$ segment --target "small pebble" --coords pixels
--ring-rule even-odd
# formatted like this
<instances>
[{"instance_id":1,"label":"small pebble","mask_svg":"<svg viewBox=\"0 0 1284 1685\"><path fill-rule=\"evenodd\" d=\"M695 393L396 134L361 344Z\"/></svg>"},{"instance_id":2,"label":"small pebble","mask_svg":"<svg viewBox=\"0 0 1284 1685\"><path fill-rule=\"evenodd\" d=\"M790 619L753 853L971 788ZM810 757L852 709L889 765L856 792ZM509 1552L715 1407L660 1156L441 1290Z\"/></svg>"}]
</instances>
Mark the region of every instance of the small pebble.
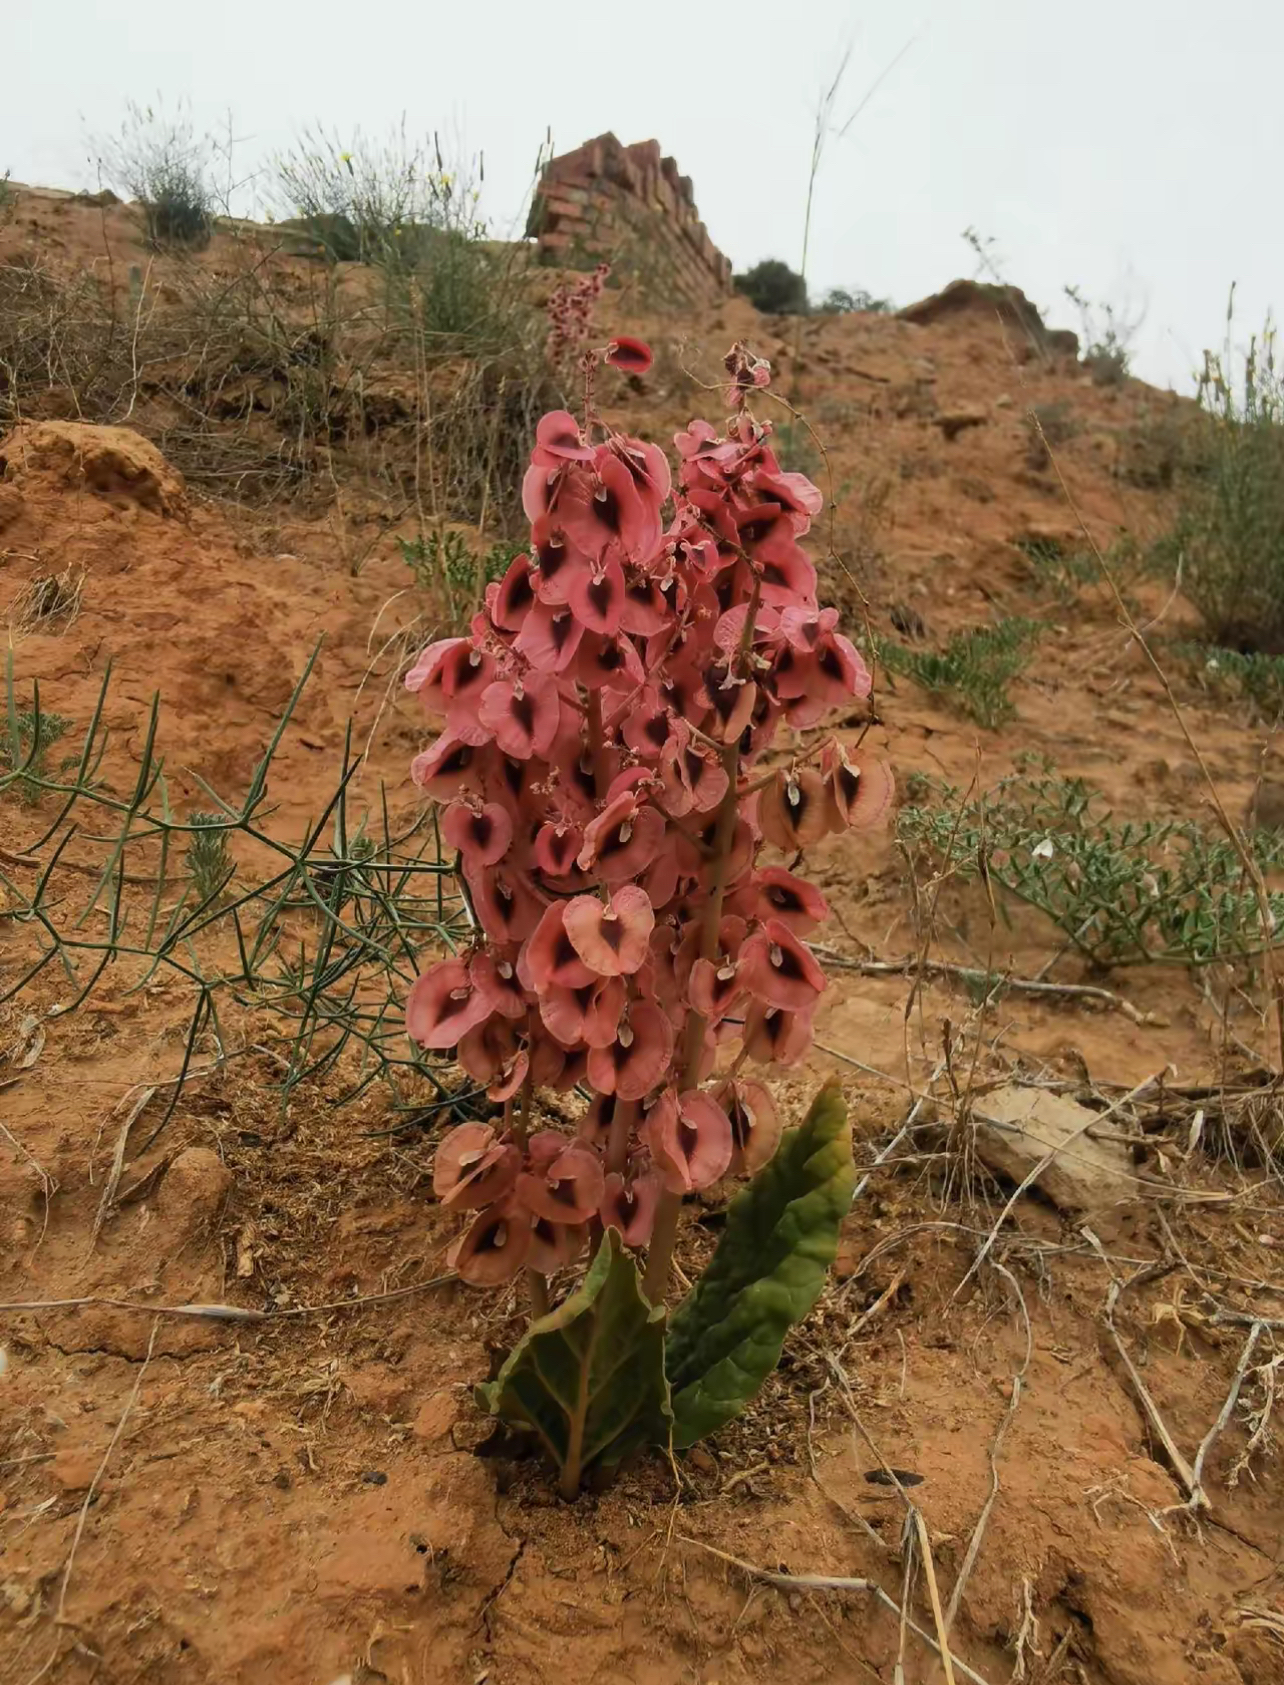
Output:
<instances>
[{"instance_id":1,"label":"small pebble","mask_svg":"<svg viewBox=\"0 0 1284 1685\"><path fill-rule=\"evenodd\" d=\"M361 1478L364 1483L376 1486L384 1486L387 1482L387 1474L381 1471L371 1470L363 1472Z\"/></svg>"}]
</instances>

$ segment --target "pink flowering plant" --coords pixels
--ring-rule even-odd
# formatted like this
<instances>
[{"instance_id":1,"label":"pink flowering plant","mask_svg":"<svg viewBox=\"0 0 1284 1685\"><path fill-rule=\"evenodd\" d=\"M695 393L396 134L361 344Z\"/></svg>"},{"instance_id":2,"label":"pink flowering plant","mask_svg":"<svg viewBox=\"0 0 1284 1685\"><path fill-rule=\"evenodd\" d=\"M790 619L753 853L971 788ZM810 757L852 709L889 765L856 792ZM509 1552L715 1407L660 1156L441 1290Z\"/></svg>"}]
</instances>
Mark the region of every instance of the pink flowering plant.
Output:
<instances>
[{"instance_id":1,"label":"pink flowering plant","mask_svg":"<svg viewBox=\"0 0 1284 1685\"><path fill-rule=\"evenodd\" d=\"M771 1271L799 1276L789 1315L766 1346L773 1367L788 1323L815 1300L850 1192L851 1150L840 1095L826 1090L802 1129L786 1132L761 1074L802 1061L826 979L806 940L828 914L823 896L796 870L806 849L827 834L877 822L888 805L892 780L881 762L815 732L829 711L869 695L871 675L831 609L818 606L816 570L802 543L824 500L804 475L784 471L748 402L770 371L738 344L726 357L728 420L721 432L701 420L676 435L677 481L661 448L608 427L594 408L594 363L642 373L651 360L644 342L621 336L585 360L584 419L560 410L541 419L522 493L532 541L488 591L469 633L427 646L405 681L443 728L412 766L416 783L445 808L440 820L477 923L474 948L427 966L407 998L407 1033L424 1048L446 1052L503 1108L502 1120L458 1125L437 1148L433 1189L462 1222L450 1261L464 1282L491 1287L525 1273L535 1322L483 1402L535 1429L561 1465L568 1496L593 1464L608 1468L646 1437L687 1443L736 1411L765 1374L705 1337L736 1312L759 1345ZM667 1329L667 1379L663 1308L682 1200L730 1175L756 1178L734 1207L714 1264ZM609 1382L595 1393L583 1336L606 1321L612 1351L623 1339L655 1386L629 1381L629 1397L651 1399L629 1430L589 1444L613 1420ZM540 1125L539 1090L588 1091L575 1135ZM558 1358L578 1354L582 1418L545 1383ZM550 1314L548 1281L591 1249L594 1259L582 1286Z\"/></svg>"}]
</instances>

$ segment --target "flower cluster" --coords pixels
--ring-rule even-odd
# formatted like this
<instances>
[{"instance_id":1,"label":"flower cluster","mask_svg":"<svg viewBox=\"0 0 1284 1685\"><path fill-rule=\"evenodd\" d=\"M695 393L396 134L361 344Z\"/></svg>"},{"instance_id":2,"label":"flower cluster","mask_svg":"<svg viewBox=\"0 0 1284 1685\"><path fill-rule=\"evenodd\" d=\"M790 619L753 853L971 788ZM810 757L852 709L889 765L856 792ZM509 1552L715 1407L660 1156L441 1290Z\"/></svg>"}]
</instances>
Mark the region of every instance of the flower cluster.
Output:
<instances>
[{"instance_id":1,"label":"flower cluster","mask_svg":"<svg viewBox=\"0 0 1284 1685\"><path fill-rule=\"evenodd\" d=\"M751 1172L772 1155L780 1129L769 1092L743 1065L794 1065L806 1052L824 977L805 939L828 914L822 895L794 871L799 853L826 833L877 821L890 799L890 776L881 763L829 740L791 738L783 759L761 766L783 728L802 733L871 688L869 672L831 610L818 607L816 571L801 543L823 499L804 475L785 472L742 400L768 373L737 346L728 365L738 403L723 435L699 420L677 435L678 483L661 448L558 411L543 417L522 491L532 542L488 592L469 634L426 647L405 681L445 728L412 767L416 783L445 806L442 823L479 926L475 949L431 965L411 988L407 1031L422 1047L446 1051L505 1108L502 1124L465 1123L446 1136L435 1159L434 1188L445 1204L469 1216L453 1260L465 1281L498 1283L522 1268L546 1274L572 1261L598 1225L614 1225L630 1247L647 1245L659 1211L732 1172ZM531 1126L534 1089L591 1090L576 1138ZM605 360L624 369L645 366L646 346L621 337Z\"/></svg>"},{"instance_id":2,"label":"flower cluster","mask_svg":"<svg viewBox=\"0 0 1284 1685\"><path fill-rule=\"evenodd\" d=\"M602 261L592 272L561 282L551 293L546 306L550 327L547 350L551 365L557 369L569 369L578 365L579 360L588 348L593 329L594 311L610 271L610 265Z\"/></svg>"}]
</instances>

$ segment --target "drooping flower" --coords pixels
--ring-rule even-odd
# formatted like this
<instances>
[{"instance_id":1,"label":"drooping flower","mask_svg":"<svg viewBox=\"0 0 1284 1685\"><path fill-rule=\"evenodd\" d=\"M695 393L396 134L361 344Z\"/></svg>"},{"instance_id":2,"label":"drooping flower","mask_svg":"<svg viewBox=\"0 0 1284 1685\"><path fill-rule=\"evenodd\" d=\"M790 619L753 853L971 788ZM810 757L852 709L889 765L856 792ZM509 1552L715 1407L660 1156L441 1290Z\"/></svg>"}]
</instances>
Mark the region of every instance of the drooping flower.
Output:
<instances>
[{"instance_id":1,"label":"drooping flower","mask_svg":"<svg viewBox=\"0 0 1284 1685\"><path fill-rule=\"evenodd\" d=\"M649 941L654 925L654 911L645 890L627 883L615 891L607 904L590 895L578 896L567 903L563 913L563 923L572 945L585 964L600 977L611 977L632 974L640 968L649 953Z\"/></svg>"},{"instance_id":2,"label":"drooping flower","mask_svg":"<svg viewBox=\"0 0 1284 1685\"><path fill-rule=\"evenodd\" d=\"M650 346L640 339L626 335L618 335L607 347L604 358L606 363L626 373L637 374L645 373L651 366L653 358Z\"/></svg>"},{"instance_id":3,"label":"drooping flower","mask_svg":"<svg viewBox=\"0 0 1284 1685\"><path fill-rule=\"evenodd\" d=\"M773 1156L782 1132L782 1124L775 1104L768 1090L760 1083L750 1080L733 1080L718 1093L719 1103L725 1108L731 1127L734 1147L730 1168L732 1175L753 1175Z\"/></svg>"},{"instance_id":4,"label":"drooping flower","mask_svg":"<svg viewBox=\"0 0 1284 1685\"><path fill-rule=\"evenodd\" d=\"M612 1093L622 1100L641 1100L660 1080L672 1056L674 1040L672 1024L660 1008L646 1001L632 1002L618 1029L616 1040L607 1047L590 1049L588 1056L588 1077L594 1088L604 1093Z\"/></svg>"},{"instance_id":5,"label":"drooping flower","mask_svg":"<svg viewBox=\"0 0 1284 1685\"><path fill-rule=\"evenodd\" d=\"M564 1142L558 1137L562 1145L556 1155L538 1171L526 1171L517 1177L516 1197L530 1212L551 1222L577 1224L586 1221L597 1212L604 1192L603 1172L600 1159L590 1148L574 1142Z\"/></svg>"},{"instance_id":6,"label":"drooping flower","mask_svg":"<svg viewBox=\"0 0 1284 1685\"><path fill-rule=\"evenodd\" d=\"M663 1183L659 1175L650 1172L637 1174L629 1178L618 1172L612 1172L605 1177L603 1200L599 1209L599 1217L604 1227L615 1227L627 1247L638 1248L647 1245L650 1240Z\"/></svg>"},{"instance_id":7,"label":"drooping flower","mask_svg":"<svg viewBox=\"0 0 1284 1685\"><path fill-rule=\"evenodd\" d=\"M475 806L456 801L447 807L441 818L441 832L444 839L467 859L482 867L493 866L504 857L512 840L513 828L510 813L496 802Z\"/></svg>"},{"instance_id":8,"label":"drooping flower","mask_svg":"<svg viewBox=\"0 0 1284 1685\"><path fill-rule=\"evenodd\" d=\"M553 986L574 989L597 983L597 978L580 957L571 941L564 922L565 902L553 902L545 911L519 958L519 976L525 970L526 975L523 979L527 987L541 993Z\"/></svg>"},{"instance_id":9,"label":"drooping flower","mask_svg":"<svg viewBox=\"0 0 1284 1685\"><path fill-rule=\"evenodd\" d=\"M829 824L825 786L815 769L805 767L778 772L759 794L758 821L764 839L790 853L803 848L825 836Z\"/></svg>"},{"instance_id":10,"label":"drooping flower","mask_svg":"<svg viewBox=\"0 0 1284 1685\"><path fill-rule=\"evenodd\" d=\"M675 1193L686 1193L711 1186L727 1172L734 1146L730 1120L712 1097L695 1089L676 1096L669 1089L648 1112L640 1132L665 1186Z\"/></svg>"},{"instance_id":11,"label":"drooping flower","mask_svg":"<svg viewBox=\"0 0 1284 1685\"><path fill-rule=\"evenodd\" d=\"M794 1012L809 1012L826 985L824 974L815 958L802 940L780 919L770 919L743 942L740 952L738 970L742 985L757 1001Z\"/></svg>"},{"instance_id":12,"label":"drooping flower","mask_svg":"<svg viewBox=\"0 0 1284 1685\"><path fill-rule=\"evenodd\" d=\"M531 1246L531 1219L529 1214L511 1202L511 1198L483 1209L447 1252L447 1262L465 1282L479 1286L495 1286L513 1278L525 1264Z\"/></svg>"},{"instance_id":13,"label":"drooping flower","mask_svg":"<svg viewBox=\"0 0 1284 1685\"><path fill-rule=\"evenodd\" d=\"M831 824L835 830L848 826L858 829L871 828L884 817L891 802L893 783L891 773L883 762L863 752L845 753L835 742L827 746L822 756L822 770L825 780Z\"/></svg>"},{"instance_id":14,"label":"drooping flower","mask_svg":"<svg viewBox=\"0 0 1284 1685\"><path fill-rule=\"evenodd\" d=\"M442 1203L461 1209L480 1207L492 1203L506 1195L515 1184L521 1161L521 1154L515 1146L500 1140L489 1125L471 1122L457 1126L443 1138L435 1154L433 1173L433 1190Z\"/></svg>"},{"instance_id":15,"label":"drooping flower","mask_svg":"<svg viewBox=\"0 0 1284 1685\"><path fill-rule=\"evenodd\" d=\"M452 959L438 962L418 977L408 993L406 1008L406 1026L408 1035L425 1048L445 1049L455 1046L462 1035L485 1020L492 1009L482 992L475 987L467 962Z\"/></svg>"}]
</instances>

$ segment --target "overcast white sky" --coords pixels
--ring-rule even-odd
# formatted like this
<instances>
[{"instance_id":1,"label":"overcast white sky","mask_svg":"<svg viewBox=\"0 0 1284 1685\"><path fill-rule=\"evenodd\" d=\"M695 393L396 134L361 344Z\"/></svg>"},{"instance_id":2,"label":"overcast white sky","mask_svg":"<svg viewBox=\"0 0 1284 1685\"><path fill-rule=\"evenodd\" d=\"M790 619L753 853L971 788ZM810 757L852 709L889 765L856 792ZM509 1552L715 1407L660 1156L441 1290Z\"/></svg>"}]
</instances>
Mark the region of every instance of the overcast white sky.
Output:
<instances>
[{"instance_id":1,"label":"overcast white sky","mask_svg":"<svg viewBox=\"0 0 1284 1685\"><path fill-rule=\"evenodd\" d=\"M911 46L844 139L831 141L818 183L810 274L814 292L836 283L910 302L976 266L960 235L970 225L993 240L1005 274L1061 325L1077 326L1064 283L1145 320L1136 337L1136 368L1146 379L1187 389L1202 347L1220 341L1228 287L1237 281L1239 338L1247 338L1273 303L1284 307L1284 227L1278 177L1284 154L1284 7L1279 0L969 0L746 0L552 4L516 0L138 0L71 0L20 7L11 0L4 26L0 170L42 185L93 185L85 136L117 127L127 99L188 101L199 125L221 123L231 109L246 170L319 119L340 133L380 134L404 112L412 129L449 131L486 155L486 206L499 232L517 215L545 130L562 151L610 127L624 141L656 137L691 177L709 232L739 269L766 255L799 262L812 130L818 96L848 42L855 50L836 116L842 121L911 37Z\"/></svg>"}]
</instances>

